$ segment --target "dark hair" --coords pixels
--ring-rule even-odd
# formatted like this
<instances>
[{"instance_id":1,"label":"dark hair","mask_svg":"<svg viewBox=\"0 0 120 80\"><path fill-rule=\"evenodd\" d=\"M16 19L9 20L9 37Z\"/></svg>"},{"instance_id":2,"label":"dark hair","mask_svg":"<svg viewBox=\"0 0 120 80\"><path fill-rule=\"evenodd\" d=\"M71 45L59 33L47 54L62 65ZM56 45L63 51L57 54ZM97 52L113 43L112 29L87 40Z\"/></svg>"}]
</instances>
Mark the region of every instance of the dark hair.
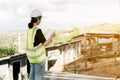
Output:
<instances>
[{"instance_id":1,"label":"dark hair","mask_svg":"<svg viewBox=\"0 0 120 80\"><path fill-rule=\"evenodd\" d=\"M39 16L37 17L32 17L30 23L28 23L28 27L31 28L33 28L33 23L37 22L37 19L41 19L42 17L43 16Z\"/></svg>"},{"instance_id":2,"label":"dark hair","mask_svg":"<svg viewBox=\"0 0 120 80\"><path fill-rule=\"evenodd\" d=\"M43 16L38 16L39 19L43 18L41 17Z\"/></svg>"}]
</instances>

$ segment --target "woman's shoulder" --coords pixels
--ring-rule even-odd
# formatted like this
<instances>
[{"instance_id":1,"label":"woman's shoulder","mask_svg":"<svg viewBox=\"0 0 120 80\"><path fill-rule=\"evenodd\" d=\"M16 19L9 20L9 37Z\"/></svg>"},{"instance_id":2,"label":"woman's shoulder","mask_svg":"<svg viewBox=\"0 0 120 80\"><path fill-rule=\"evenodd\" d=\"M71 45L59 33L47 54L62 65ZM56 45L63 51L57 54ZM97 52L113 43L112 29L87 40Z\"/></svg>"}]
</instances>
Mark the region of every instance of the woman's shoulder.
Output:
<instances>
[{"instance_id":1,"label":"woman's shoulder","mask_svg":"<svg viewBox=\"0 0 120 80\"><path fill-rule=\"evenodd\" d=\"M39 28L38 27L36 33L42 33L42 30Z\"/></svg>"},{"instance_id":2,"label":"woman's shoulder","mask_svg":"<svg viewBox=\"0 0 120 80\"><path fill-rule=\"evenodd\" d=\"M38 27L37 31L41 31L40 27L39 29Z\"/></svg>"}]
</instances>

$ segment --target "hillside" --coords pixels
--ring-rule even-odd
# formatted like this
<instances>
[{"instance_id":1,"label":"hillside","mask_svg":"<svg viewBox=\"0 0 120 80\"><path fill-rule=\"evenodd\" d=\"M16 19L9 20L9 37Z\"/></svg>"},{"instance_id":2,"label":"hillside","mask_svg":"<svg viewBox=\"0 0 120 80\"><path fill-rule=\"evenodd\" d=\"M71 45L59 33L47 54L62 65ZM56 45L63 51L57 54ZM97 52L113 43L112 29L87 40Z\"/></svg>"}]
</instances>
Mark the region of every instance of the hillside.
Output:
<instances>
[{"instance_id":1,"label":"hillside","mask_svg":"<svg viewBox=\"0 0 120 80\"><path fill-rule=\"evenodd\" d=\"M81 34L86 33L119 33L120 31L120 24L114 24L104 23L102 24L95 25L93 26L89 26L82 29L80 29L80 32Z\"/></svg>"},{"instance_id":2,"label":"hillside","mask_svg":"<svg viewBox=\"0 0 120 80\"><path fill-rule=\"evenodd\" d=\"M55 45L61 44L72 41L74 39L71 39L75 36L85 33L119 33L120 31L120 24L115 24L103 23L105 24L100 24L92 26L90 26L83 28L73 27L73 29L69 30L55 31L56 35L52 41L52 44L51 42L50 46ZM1 38L0 43L0 45L1 47L6 46L4 47L9 46L11 46L12 45L17 47L17 49L20 48L20 51L24 52L26 41L26 31L9 31L5 32L7 31L3 32L5 31L0 31L0 40ZM44 31L45 34L47 34L47 31ZM20 41L19 43L19 39L20 37ZM17 46L20 45L20 47Z\"/></svg>"}]
</instances>

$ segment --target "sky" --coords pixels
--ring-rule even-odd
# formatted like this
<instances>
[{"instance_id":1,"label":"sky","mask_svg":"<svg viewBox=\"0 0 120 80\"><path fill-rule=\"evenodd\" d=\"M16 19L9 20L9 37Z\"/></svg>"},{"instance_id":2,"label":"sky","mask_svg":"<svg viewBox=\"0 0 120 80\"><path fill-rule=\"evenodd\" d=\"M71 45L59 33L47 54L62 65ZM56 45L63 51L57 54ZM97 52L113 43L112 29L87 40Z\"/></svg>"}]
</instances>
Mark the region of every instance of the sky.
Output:
<instances>
[{"instance_id":1,"label":"sky","mask_svg":"<svg viewBox=\"0 0 120 80\"><path fill-rule=\"evenodd\" d=\"M42 12L43 16L41 24L39 26L43 29L53 29L57 30L66 29L70 29L74 27L78 27L80 28L87 27L93 25L105 23L109 23L113 24L115 23L120 24L120 0L0 0L0 30L26 30L27 28L27 26L30 21L30 15L31 11L35 9L39 9Z\"/></svg>"}]
</instances>

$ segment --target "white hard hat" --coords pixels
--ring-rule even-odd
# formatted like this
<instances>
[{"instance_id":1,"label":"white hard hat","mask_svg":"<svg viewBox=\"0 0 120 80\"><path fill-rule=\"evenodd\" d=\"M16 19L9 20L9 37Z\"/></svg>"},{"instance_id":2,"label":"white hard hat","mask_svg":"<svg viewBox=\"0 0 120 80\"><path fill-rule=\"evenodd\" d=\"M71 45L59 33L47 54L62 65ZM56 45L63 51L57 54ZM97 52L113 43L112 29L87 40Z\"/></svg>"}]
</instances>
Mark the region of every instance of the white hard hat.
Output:
<instances>
[{"instance_id":1,"label":"white hard hat","mask_svg":"<svg viewBox=\"0 0 120 80\"><path fill-rule=\"evenodd\" d=\"M31 16L31 17L35 17L42 16L42 13L37 9L36 9L32 11Z\"/></svg>"}]
</instances>

